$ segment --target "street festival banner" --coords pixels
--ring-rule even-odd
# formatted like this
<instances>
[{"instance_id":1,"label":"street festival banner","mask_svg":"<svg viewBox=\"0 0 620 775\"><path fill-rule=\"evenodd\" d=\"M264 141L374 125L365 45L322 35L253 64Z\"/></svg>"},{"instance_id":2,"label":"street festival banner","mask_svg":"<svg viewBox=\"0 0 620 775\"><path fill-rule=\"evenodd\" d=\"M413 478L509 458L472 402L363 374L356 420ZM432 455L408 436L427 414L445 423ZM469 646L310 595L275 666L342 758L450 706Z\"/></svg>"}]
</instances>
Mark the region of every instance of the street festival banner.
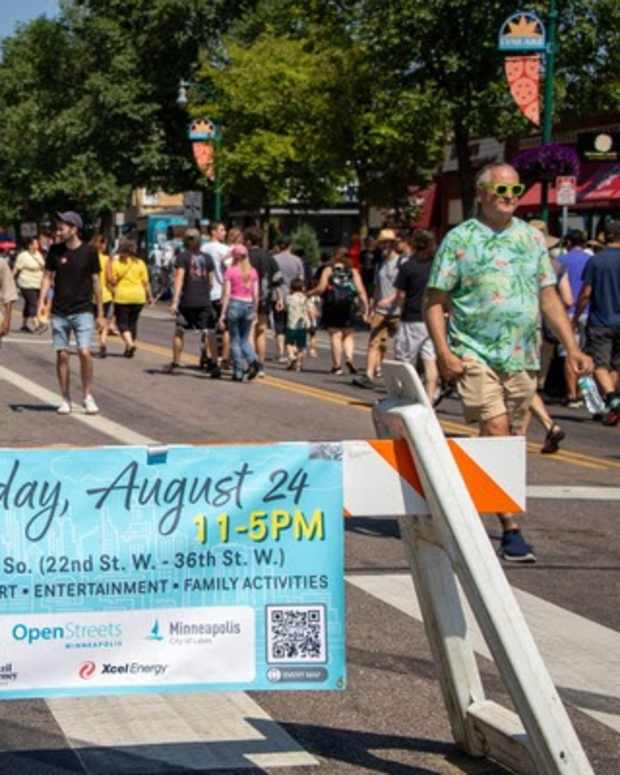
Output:
<instances>
[{"instance_id":1,"label":"street festival banner","mask_svg":"<svg viewBox=\"0 0 620 775\"><path fill-rule=\"evenodd\" d=\"M342 445L289 443L264 446L169 447L158 453L145 447L108 447L93 449L0 450L0 699L175 691L344 689L345 680L344 528L342 490Z\"/></svg>"}]
</instances>

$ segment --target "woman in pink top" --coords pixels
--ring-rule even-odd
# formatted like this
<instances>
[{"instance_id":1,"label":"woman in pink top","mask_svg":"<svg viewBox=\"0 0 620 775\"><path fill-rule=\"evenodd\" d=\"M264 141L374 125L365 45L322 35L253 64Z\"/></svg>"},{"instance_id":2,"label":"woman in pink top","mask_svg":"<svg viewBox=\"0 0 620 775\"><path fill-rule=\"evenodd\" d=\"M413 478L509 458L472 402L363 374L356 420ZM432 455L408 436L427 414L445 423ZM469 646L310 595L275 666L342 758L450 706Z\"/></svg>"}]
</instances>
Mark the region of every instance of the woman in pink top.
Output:
<instances>
[{"instance_id":1,"label":"woman in pink top","mask_svg":"<svg viewBox=\"0 0 620 775\"><path fill-rule=\"evenodd\" d=\"M245 381L254 379L260 371L261 366L249 341L249 336L258 305L258 274L250 263L247 249L244 245L236 244L231 248L232 264L225 270L221 313L218 326L223 329L226 322L231 339L231 350L233 362L233 381ZM244 360L248 367L244 369Z\"/></svg>"}]
</instances>

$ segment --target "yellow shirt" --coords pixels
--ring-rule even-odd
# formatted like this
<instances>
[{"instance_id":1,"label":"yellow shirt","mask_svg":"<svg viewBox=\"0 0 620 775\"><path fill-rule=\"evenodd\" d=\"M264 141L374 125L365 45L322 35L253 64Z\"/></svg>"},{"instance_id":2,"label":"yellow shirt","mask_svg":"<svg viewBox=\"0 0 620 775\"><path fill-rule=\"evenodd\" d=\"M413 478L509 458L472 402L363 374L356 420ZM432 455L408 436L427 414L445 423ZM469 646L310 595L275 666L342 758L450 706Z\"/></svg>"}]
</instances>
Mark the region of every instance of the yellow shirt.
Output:
<instances>
[{"instance_id":1,"label":"yellow shirt","mask_svg":"<svg viewBox=\"0 0 620 775\"><path fill-rule=\"evenodd\" d=\"M35 254L25 250L18 255L15 266L15 271L18 272L17 281L18 287L24 289L39 289L41 286L45 265L45 261L42 255L37 251Z\"/></svg>"},{"instance_id":2,"label":"yellow shirt","mask_svg":"<svg viewBox=\"0 0 620 775\"><path fill-rule=\"evenodd\" d=\"M132 257L124 261L120 259L115 259L112 264L112 274L116 283L114 287L114 301L118 304L146 304L146 293L145 286L148 282L148 271L145 263L140 258Z\"/></svg>"},{"instance_id":3,"label":"yellow shirt","mask_svg":"<svg viewBox=\"0 0 620 775\"><path fill-rule=\"evenodd\" d=\"M106 268L110 259L108 255L99 252L99 260L101 269L99 278L100 280L100 285L102 296L102 303L105 304L113 300L113 294L107 282Z\"/></svg>"}]
</instances>

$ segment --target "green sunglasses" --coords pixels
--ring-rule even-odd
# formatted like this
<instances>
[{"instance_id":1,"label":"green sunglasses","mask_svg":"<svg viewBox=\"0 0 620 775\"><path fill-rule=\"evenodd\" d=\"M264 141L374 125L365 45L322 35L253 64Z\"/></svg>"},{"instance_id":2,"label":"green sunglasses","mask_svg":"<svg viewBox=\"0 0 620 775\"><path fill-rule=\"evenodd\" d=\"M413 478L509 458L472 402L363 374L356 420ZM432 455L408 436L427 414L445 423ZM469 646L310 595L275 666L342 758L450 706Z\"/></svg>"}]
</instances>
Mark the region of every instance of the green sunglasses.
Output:
<instances>
[{"instance_id":1,"label":"green sunglasses","mask_svg":"<svg viewBox=\"0 0 620 775\"><path fill-rule=\"evenodd\" d=\"M525 185L521 183L513 184L491 183L487 183L483 185L486 190L491 191L497 195L503 197L509 196L512 197L519 197L525 192Z\"/></svg>"}]
</instances>

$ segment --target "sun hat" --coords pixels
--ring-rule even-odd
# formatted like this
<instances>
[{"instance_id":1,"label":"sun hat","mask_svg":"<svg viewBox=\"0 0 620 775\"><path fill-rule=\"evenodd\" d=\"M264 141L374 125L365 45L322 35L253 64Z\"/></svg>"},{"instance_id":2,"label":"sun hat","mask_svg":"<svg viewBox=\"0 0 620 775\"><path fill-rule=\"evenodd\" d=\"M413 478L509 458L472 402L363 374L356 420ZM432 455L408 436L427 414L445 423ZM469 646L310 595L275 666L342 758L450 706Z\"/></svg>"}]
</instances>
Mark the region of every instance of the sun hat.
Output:
<instances>
[{"instance_id":1,"label":"sun hat","mask_svg":"<svg viewBox=\"0 0 620 775\"><path fill-rule=\"evenodd\" d=\"M557 237L549 234L547 224L542 220L534 219L529 221L529 225L542 233L545 239L546 246L549 250L559 245L561 240Z\"/></svg>"},{"instance_id":2,"label":"sun hat","mask_svg":"<svg viewBox=\"0 0 620 775\"><path fill-rule=\"evenodd\" d=\"M397 241L397 237L396 232L392 229L387 228L381 230L377 239L378 243L379 242Z\"/></svg>"}]
</instances>

